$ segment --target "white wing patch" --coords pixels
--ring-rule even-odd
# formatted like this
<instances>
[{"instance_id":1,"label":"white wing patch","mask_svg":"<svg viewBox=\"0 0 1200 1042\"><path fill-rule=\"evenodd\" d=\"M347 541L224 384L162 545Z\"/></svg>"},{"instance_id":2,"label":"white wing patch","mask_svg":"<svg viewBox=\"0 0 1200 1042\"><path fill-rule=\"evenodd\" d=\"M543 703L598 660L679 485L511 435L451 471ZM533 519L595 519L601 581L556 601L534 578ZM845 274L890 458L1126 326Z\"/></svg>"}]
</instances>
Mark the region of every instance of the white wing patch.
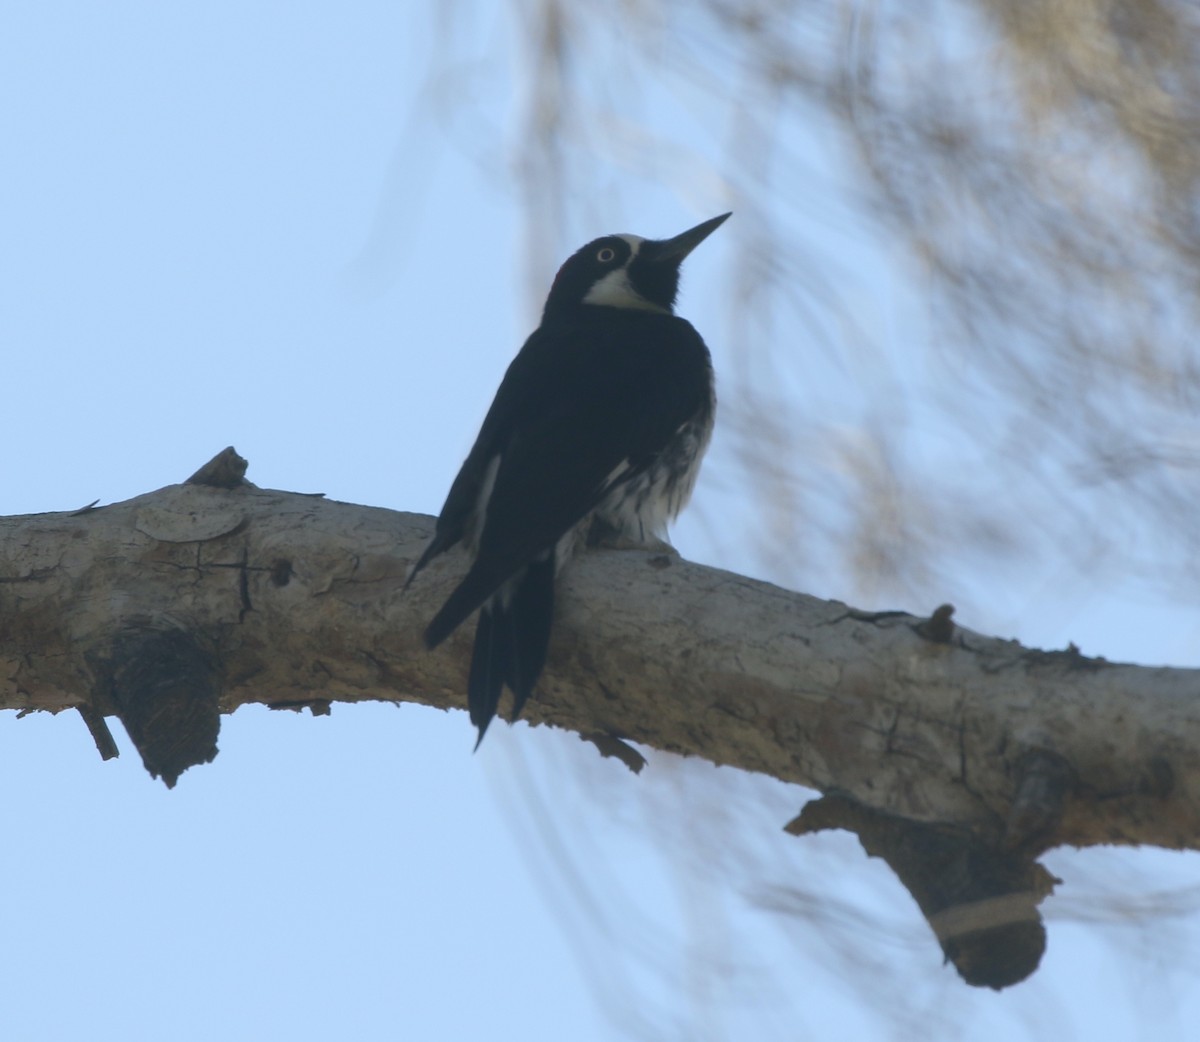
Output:
<instances>
[{"instance_id":1,"label":"white wing patch","mask_svg":"<svg viewBox=\"0 0 1200 1042\"><path fill-rule=\"evenodd\" d=\"M467 522L464 543L473 554L478 552L480 536L485 526L488 506L493 492L497 474L502 457L498 452L486 466L473 512Z\"/></svg>"}]
</instances>

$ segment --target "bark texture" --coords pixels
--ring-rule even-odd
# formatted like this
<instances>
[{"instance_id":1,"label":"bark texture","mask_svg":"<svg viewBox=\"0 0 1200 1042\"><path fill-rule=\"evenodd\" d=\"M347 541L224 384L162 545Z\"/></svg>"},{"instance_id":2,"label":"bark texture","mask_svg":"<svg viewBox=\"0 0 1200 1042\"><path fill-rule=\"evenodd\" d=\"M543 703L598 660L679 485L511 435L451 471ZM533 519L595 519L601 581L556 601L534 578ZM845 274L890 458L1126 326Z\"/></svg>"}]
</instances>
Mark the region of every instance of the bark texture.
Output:
<instances>
[{"instance_id":1,"label":"bark texture","mask_svg":"<svg viewBox=\"0 0 1200 1042\"><path fill-rule=\"evenodd\" d=\"M879 810L920 820L1003 833L1030 815L1061 844L1124 843L1200 849L1200 671L1111 664L1068 651L1038 651L901 613L866 613L668 556L632 551L594 551L577 558L565 576L547 676L526 718L586 733L603 733L849 795ZM179 484L114 505L84 511L0 518L0 709L57 711L105 698L101 668L131 631L181 632L207 649L219 668L222 712L248 702L282 705L377 699L461 709L472 627L464 626L442 650L425 652L419 633L466 562L451 553L402 593L406 570L432 532L432 519L244 485L231 489ZM1048 810L1037 808L1047 755L1067 774Z\"/></svg>"},{"instance_id":2,"label":"bark texture","mask_svg":"<svg viewBox=\"0 0 1200 1042\"><path fill-rule=\"evenodd\" d=\"M964 932L981 930L976 913L1020 890L1036 903L1052 882L1035 873L1035 855L1054 845L1116 843L1200 849L1200 671L1118 665L1067 651L1041 652L958 628L945 607L924 618L898 612L866 613L668 556L635 551L594 551L576 560L565 576L546 675L524 716L608 742L622 738L803 784L828 794L790 826L797 832L848 827L899 872L936 877L921 903L948 954ZM120 715L151 772L172 784L182 769L214 757L219 715L249 701L326 711L331 701L391 700L462 709L473 626L467 625L433 654L423 648L419 635L466 563L454 553L436 563L405 593L406 572L432 531L432 518L255 488L225 465L215 483L202 470L189 482L95 510L0 519L0 709L81 711L102 752L112 753L103 716ZM1007 867L979 870L979 849L992 852Z\"/></svg>"}]
</instances>

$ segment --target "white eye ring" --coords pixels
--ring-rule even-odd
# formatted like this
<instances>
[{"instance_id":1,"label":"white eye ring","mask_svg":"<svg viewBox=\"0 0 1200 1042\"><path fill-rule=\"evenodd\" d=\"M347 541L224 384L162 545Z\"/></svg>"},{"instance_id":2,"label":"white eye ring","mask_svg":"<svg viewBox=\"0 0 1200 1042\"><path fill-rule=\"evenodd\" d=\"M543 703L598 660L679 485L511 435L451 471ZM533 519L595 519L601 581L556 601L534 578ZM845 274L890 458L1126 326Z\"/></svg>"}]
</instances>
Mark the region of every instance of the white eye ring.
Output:
<instances>
[{"instance_id":1,"label":"white eye ring","mask_svg":"<svg viewBox=\"0 0 1200 1042\"><path fill-rule=\"evenodd\" d=\"M596 256L598 261L605 263L611 262L615 258L616 254L614 250L605 246L599 250Z\"/></svg>"}]
</instances>

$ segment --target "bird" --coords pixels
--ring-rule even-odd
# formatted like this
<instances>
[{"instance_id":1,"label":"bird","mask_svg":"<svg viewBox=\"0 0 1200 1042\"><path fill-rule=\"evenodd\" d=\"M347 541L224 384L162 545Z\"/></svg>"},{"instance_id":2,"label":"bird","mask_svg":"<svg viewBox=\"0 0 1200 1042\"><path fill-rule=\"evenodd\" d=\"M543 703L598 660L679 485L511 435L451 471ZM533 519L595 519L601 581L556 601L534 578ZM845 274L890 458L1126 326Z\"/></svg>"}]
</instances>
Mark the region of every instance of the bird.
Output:
<instances>
[{"instance_id":1,"label":"bird","mask_svg":"<svg viewBox=\"0 0 1200 1042\"><path fill-rule=\"evenodd\" d=\"M437 519L434 535L410 572L405 588L437 556L461 544L472 557L469 569L424 631L425 646L435 649L477 610L478 618L468 681L468 711L481 743L507 685L513 697L510 721L515 723L545 667L553 618L556 576L581 545L666 549L666 527L688 502L714 426L716 399L710 351L694 326L674 313L683 260L731 215L726 212L669 239L653 240L629 234L607 235L587 243L564 262L550 286L539 325L511 362Z\"/></svg>"}]
</instances>

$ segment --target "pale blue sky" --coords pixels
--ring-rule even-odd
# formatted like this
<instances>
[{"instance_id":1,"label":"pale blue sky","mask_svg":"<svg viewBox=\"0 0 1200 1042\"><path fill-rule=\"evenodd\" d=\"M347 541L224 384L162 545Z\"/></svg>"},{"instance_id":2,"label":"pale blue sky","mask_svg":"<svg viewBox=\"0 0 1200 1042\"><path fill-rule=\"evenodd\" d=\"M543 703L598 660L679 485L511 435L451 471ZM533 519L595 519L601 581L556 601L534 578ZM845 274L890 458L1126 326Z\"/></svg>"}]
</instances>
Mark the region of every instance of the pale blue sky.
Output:
<instances>
[{"instance_id":1,"label":"pale blue sky","mask_svg":"<svg viewBox=\"0 0 1200 1042\"><path fill-rule=\"evenodd\" d=\"M103 764L73 713L0 720L6 894L0 917L6 971L0 986L5 1038L36 1040L616 1038L643 1021L690 1039L891 1037L908 1019L934 1038L1183 1038L1182 1025L1200 1022L1190 964L1172 971L1173 956L1196 948L1199 923L1156 961L1112 931L1051 921L1050 953L1031 983L1000 995L969 992L940 960L908 895L843 835L804 842L778 832L807 794L655 754L639 779L567 734L495 727L478 755L464 714L366 704L314 718L250 708L224 720L216 763L186 773L174 792L150 781L122 733L122 758ZM460 117L452 133L419 105L431 69L431 17L423 4L9 4L0 18L0 343L4 345L6 401L0 429L8 446L0 515L112 503L185 478L226 444L249 458L254 483L347 501L433 513L532 318L510 122L521 86L499 58L487 104ZM1195 620L1170 631L1093 595L1023 613L1006 634L1044 647L1075 639L1088 653L1188 665ZM719 181L627 178L616 168L613 197L627 201L600 220L595 198L570 210L571 226L552 238L626 231L668 236L726 208ZM713 517L727 518L737 479L721 436L676 542L686 557L748 570L734 539L713 539ZM1197 858L1097 852L1051 859L1075 900L1100 892L1117 869L1150 890L1194 875ZM690 260L681 305L712 343L721 370L722 299L734 221ZM826 925L766 912L756 905L772 887L796 883L865 910L867 932L850 931L849 960ZM885 259L862 252L862 293L886 324L920 309L886 302L903 293ZM859 229L813 245L840 261L879 245ZM478 29L481 48L505 46L503 17ZM481 127L473 155L463 147L464 125ZM872 992L904 999L901 1004L863 1004Z\"/></svg>"}]
</instances>

